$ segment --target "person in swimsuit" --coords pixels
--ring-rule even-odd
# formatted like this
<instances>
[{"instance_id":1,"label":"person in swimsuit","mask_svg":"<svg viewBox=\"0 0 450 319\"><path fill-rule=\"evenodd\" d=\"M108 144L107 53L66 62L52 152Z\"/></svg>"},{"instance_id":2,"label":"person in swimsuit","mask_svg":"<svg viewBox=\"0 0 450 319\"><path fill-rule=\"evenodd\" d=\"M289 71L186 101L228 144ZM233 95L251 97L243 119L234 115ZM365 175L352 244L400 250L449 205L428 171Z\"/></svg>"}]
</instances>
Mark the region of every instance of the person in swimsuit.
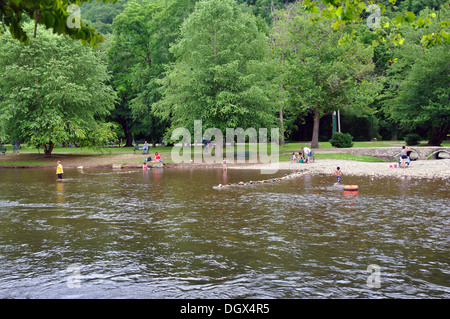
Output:
<instances>
[{"instance_id":1,"label":"person in swimsuit","mask_svg":"<svg viewBox=\"0 0 450 319\"><path fill-rule=\"evenodd\" d=\"M337 167L336 171L332 174L332 176L336 175L337 177L337 184L340 185L341 179L341 175L343 175L342 170L341 172L340 167Z\"/></svg>"}]
</instances>

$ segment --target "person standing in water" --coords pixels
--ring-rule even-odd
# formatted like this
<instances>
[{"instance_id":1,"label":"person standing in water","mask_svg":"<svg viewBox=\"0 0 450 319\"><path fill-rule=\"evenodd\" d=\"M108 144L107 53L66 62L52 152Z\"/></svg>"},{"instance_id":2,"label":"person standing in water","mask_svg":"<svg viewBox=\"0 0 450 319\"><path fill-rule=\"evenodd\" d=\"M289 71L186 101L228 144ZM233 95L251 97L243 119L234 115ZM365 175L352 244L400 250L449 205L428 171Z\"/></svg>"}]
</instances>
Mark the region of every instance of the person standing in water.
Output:
<instances>
[{"instance_id":1,"label":"person standing in water","mask_svg":"<svg viewBox=\"0 0 450 319\"><path fill-rule=\"evenodd\" d=\"M410 148L406 146L402 146L401 155L401 168L405 168L406 166L406 161L408 157L408 151L410 151Z\"/></svg>"},{"instance_id":2,"label":"person standing in water","mask_svg":"<svg viewBox=\"0 0 450 319\"><path fill-rule=\"evenodd\" d=\"M63 169L62 165L60 161L57 161L57 166L56 173L59 181L62 181L62 176L64 172Z\"/></svg>"},{"instance_id":3,"label":"person standing in water","mask_svg":"<svg viewBox=\"0 0 450 319\"><path fill-rule=\"evenodd\" d=\"M337 177L337 185L340 185L341 179L341 175L343 175L342 170L341 172L340 167L337 167L336 171L332 174L332 176L336 175Z\"/></svg>"}]
</instances>

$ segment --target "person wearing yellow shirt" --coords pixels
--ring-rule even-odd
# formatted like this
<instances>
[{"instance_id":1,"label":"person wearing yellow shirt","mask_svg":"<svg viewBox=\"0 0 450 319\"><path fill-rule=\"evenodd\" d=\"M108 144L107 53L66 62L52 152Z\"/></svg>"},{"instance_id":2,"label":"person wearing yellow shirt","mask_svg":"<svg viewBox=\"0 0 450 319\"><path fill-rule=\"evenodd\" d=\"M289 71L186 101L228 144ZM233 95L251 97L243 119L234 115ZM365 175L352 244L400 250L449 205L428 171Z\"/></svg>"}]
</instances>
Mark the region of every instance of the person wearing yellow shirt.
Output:
<instances>
[{"instance_id":1,"label":"person wearing yellow shirt","mask_svg":"<svg viewBox=\"0 0 450 319\"><path fill-rule=\"evenodd\" d=\"M58 164L57 166L56 173L59 181L62 181L62 174L64 173L63 168L60 161L58 161L57 164Z\"/></svg>"}]
</instances>

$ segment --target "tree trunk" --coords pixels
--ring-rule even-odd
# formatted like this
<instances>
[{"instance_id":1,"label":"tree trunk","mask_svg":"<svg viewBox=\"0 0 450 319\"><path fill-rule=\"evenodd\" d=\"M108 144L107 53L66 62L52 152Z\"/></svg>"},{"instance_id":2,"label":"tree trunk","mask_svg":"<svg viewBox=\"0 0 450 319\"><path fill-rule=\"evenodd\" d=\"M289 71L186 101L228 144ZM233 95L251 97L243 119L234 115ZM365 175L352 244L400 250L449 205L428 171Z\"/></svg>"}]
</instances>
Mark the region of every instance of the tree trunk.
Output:
<instances>
[{"instance_id":1,"label":"tree trunk","mask_svg":"<svg viewBox=\"0 0 450 319\"><path fill-rule=\"evenodd\" d=\"M311 148L316 149L314 148L319 148L318 142L319 136L319 128L321 116L318 110L314 110L314 121L312 139L311 144Z\"/></svg>"},{"instance_id":2,"label":"tree trunk","mask_svg":"<svg viewBox=\"0 0 450 319\"><path fill-rule=\"evenodd\" d=\"M281 105L279 110L280 126L280 132L279 145L284 146L285 144L284 126L284 121L283 108ZM283 90L283 84L280 84L280 89ZM272 4L273 6L273 3Z\"/></svg>"},{"instance_id":3,"label":"tree trunk","mask_svg":"<svg viewBox=\"0 0 450 319\"><path fill-rule=\"evenodd\" d=\"M51 156L52 150L53 152L54 145L52 141L51 141L47 144L43 144L44 152L45 157L47 157Z\"/></svg>"},{"instance_id":4,"label":"tree trunk","mask_svg":"<svg viewBox=\"0 0 450 319\"><path fill-rule=\"evenodd\" d=\"M279 145L284 146L285 144L284 128L283 117L283 108L284 107L280 106L279 114L280 122L280 130Z\"/></svg>"},{"instance_id":5,"label":"tree trunk","mask_svg":"<svg viewBox=\"0 0 450 319\"><path fill-rule=\"evenodd\" d=\"M398 125L395 123L393 123L391 127L392 136L391 139L393 141L397 141L398 139Z\"/></svg>"},{"instance_id":6,"label":"tree trunk","mask_svg":"<svg viewBox=\"0 0 450 319\"><path fill-rule=\"evenodd\" d=\"M126 132L125 133L126 141L126 145L123 147L133 147L132 138L132 134L128 131Z\"/></svg>"},{"instance_id":7,"label":"tree trunk","mask_svg":"<svg viewBox=\"0 0 450 319\"><path fill-rule=\"evenodd\" d=\"M433 146L440 146L446 137L449 131L450 127L450 123L447 122L437 127L433 127L432 130L429 140L428 145Z\"/></svg>"},{"instance_id":8,"label":"tree trunk","mask_svg":"<svg viewBox=\"0 0 450 319\"><path fill-rule=\"evenodd\" d=\"M132 139L132 135L128 127L127 123L125 119L119 119L119 121L118 121L122 128L125 136L126 145L125 143L124 147L133 147Z\"/></svg>"}]
</instances>

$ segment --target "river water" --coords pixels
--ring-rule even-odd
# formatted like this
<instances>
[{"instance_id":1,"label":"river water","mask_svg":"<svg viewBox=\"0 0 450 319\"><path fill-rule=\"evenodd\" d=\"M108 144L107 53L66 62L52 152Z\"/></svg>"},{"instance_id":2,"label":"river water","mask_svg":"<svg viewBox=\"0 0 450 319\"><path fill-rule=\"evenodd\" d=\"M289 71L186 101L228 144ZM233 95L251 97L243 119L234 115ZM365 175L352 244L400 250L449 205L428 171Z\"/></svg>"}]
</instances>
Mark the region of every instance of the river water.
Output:
<instances>
[{"instance_id":1,"label":"river water","mask_svg":"<svg viewBox=\"0 0 450 319\"><path fill-rule=\"evenodd\" d=\"M108 170L66 170L63 182L57 182L54 170L0 170L0 298L450 298L449 237L449 198L450 182L444 180L394 179L344 176L343 183L360 185L359 193L345 193L334 185L335 178L309 175L274 183L216 189L216 185L269 178L258 171L172 168L166 169L112 171ZM291 172L278 172L275 176L283 176Z\"/></svg>"}]
</instances>

